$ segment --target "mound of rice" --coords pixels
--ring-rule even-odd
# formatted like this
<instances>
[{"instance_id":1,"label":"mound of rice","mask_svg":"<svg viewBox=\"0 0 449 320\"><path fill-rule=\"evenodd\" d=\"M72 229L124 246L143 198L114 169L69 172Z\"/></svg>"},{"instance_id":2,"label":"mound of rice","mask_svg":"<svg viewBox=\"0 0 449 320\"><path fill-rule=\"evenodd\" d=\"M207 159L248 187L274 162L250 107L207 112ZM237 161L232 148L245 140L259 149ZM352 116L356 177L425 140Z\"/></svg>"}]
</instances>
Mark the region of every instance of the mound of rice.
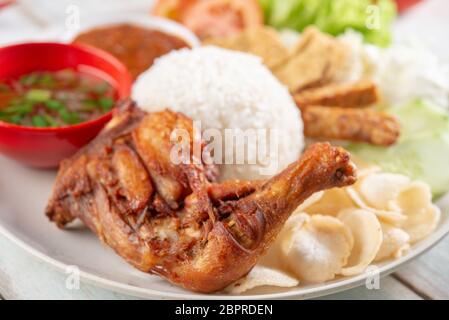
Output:
<instances>
[{"instance_id":1,"label":"mound of rice","mask_svg":"<svg viewBox=\"0 0 449 320\"><path fill-rule=\"evenodd\" d=\"M281 170L299 157L304 146L303 125L299 111L288 91L261 62L259 58L248 54L208 46L174 51L158 59L155 64L138 78L133 88L133 97L141 108L149 112L162 110L168 108L186 114L194 120L201 120L201 129L218 129L225 137L225 129L268 129L271 135L267 134L268 141L277 141L277 149L268 147L270 164L257 155L258 149L245 141L247 148L244 164L224 164L220 166L221 179L255 179L264 178ZM225 143L223 137L223 157L233 156L236 147ZM271 165L276 170L260 170ZM272 139L274 133L276 139Z\"/></svg>"}]
</instances>

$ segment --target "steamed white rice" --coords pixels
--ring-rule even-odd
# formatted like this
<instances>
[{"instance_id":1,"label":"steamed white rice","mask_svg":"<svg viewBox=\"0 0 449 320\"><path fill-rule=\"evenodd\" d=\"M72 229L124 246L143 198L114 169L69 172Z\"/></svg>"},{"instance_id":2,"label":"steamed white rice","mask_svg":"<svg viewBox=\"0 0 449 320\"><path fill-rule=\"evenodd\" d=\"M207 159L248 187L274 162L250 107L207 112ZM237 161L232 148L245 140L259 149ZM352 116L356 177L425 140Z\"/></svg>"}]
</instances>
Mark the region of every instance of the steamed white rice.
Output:
<instances>
[{"instance_id":1,"label":"steamed white rice","mask_svg":"<svg viewBox=\"0 0 449 320\"><path fill-rule=\"evenodd\" d=\"M259 58L251 55L210 46L174 51L158 59L154 65L137 79L133 89L133 97L140 107L150 112L167 108L184 113L194 120L201 120L201 130L217 128L224 138L226 129L268 129L268 133L275 134L275 139L267 133L270 142L277 142L277 150L269 147L268 162L258 155L258 148L261 144L254 145L246 143L247 150L243 164L231 164L221 165L221 179L253 179L264 178L281 170L298 158L304 146L303 127L300 113L286 87L282 85L262 63ZM223 137L223 157L231 158L235 152L236 148L226 143ZM271 166L269 170L260 170Z\"/></svg>"}]
</instances>

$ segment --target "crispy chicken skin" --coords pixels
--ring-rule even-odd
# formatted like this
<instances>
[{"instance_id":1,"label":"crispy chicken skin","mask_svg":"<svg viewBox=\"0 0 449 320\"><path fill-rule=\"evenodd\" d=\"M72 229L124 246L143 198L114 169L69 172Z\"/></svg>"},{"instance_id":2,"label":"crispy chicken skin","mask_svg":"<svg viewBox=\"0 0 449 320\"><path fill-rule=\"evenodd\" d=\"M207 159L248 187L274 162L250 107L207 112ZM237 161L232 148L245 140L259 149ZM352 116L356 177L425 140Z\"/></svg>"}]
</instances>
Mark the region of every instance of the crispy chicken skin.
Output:
<instances>
[{"instance_id":1,"label":"crispy chicken skin","mask_svg":"<svg viewBox=\"0 0 449 320\"><path fill-rule=\"evenodd\" d=\"M202 292L213 292L221 289L248 273L272 242L293 210L313 193L324 189L349 185L355 182L355 170L346 151L323 143L312 145L299 160L268 181L231 181L221 184L215 183L216 169L201 162L173 164L167 156L167 151L172 147L169 132L180 128L192 132L192 121L182 114L168 111L146 114L128 102L120 108L110 125L91 143L61 165L51 198L46 209L47 216L61 228L74 219L79 218L108 245L131 264L142 271L161 275L170 281L191 290Z\"/></svg>"}]
</instances>

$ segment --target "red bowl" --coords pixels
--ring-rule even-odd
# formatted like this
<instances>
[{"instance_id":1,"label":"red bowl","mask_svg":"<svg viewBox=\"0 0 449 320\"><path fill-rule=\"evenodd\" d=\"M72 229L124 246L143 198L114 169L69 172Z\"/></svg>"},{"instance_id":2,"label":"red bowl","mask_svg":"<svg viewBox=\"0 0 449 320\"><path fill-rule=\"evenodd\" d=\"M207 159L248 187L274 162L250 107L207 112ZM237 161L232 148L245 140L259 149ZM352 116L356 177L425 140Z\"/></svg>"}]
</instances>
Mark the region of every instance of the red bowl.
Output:
<instances>
[{"instance_id":1,"label":"red bowl","mask_svg":"<svg viewBox=\"0 0 449 320\"><path fill-rule=\"evenodd\" d=\"M129 73L126 67L114 57L103 51L92 47L76 45L55 43L26 43L0 48L0 79L15 77L35 71L55 71L67 68L83 68L91 70L112 84L115 88L119 99L127 98L130 94L132 81ZM0 121L0 153L30 166L42 168L50 168L58 166L61 160L74 154L78 149L92 140L112 117L112 111L96 119L75 125L55 128L40 128L21 126Z\"/></svg>"}]
</instances>

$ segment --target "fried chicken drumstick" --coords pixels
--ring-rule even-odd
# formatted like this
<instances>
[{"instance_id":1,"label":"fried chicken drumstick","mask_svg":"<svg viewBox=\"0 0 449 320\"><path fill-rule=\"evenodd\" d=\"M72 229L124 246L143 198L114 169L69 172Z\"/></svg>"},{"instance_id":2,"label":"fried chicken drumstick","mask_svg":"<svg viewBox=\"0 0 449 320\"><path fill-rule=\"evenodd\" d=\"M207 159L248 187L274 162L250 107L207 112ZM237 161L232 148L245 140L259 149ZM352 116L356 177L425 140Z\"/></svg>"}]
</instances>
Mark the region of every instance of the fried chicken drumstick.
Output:
<instances>
[{"instance_id":1,"label":"fried chicken drumstick","mask_svg":"<svg viewBox=\"0 0 449 320\"><path fill-rule=\"evenodd\" d=\"M61 228L78 217L107 244L131 264L142 271L161 275L176 284L195 291L210 292L220 290L249 272L274 239L293 210L313 193L328 188L345 186L355 182L355 173L347 152L340 148L332 147L328 144L316 144L309 148L301 158L272 179L262 182L229 181L222 184L214 182L217 175L215 167L204 163L190 164L184 162L175 166L169 157L171 147L170 134L174 129L182 129L192 134L192 121L182 114L169 111L147 114L134 107L131 102L123 105L108 127L91 143L71 158L62 163L46 212L47 216Z\"/></svg>"}]
</instances>

